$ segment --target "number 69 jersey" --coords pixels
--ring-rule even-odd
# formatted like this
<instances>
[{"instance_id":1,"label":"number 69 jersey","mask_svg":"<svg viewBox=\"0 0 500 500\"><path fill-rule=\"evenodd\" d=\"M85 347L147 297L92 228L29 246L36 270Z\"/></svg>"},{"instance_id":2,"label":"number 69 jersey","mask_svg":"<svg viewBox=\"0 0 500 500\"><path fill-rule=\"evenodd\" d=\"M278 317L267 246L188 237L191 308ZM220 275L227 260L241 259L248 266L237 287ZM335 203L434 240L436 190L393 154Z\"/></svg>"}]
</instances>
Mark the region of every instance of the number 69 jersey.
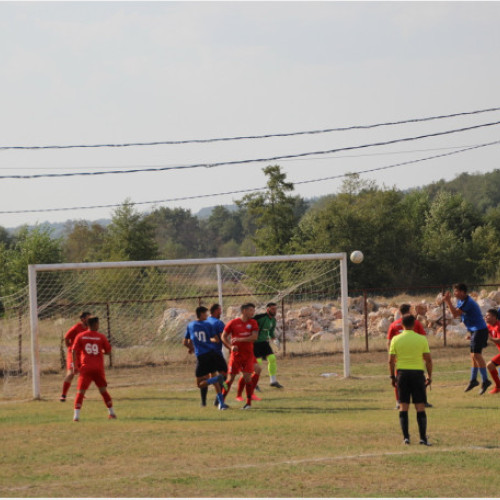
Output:
<instances>
[{"instance_id":1,"label":"number 69 jersey","mask_svg":"<svg viewBox=\"0 0 500 500\"><path fill-rule=\"evenodd\" d=\"M88 330L77 335L73 344L73 350L75 354L76 365L76 369L87 368L94 370L104 370L104 358L103 354L107 354L111 352L111 345L104 335L96 331Z\"/></svg>"}]
</instances>

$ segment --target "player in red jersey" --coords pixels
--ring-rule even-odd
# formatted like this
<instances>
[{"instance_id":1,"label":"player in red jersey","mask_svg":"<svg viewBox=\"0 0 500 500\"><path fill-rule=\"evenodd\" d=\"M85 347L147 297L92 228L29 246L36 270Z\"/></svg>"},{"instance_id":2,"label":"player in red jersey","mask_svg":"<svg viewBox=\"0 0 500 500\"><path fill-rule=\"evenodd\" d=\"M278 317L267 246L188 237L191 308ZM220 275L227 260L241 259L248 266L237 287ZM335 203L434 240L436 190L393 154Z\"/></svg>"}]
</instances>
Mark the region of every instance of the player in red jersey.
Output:
<instances>
[{"instance_id":1,"label":"player in red jersey","mask_svg":"<svg viewBox=\"0 0 500 500\"><path fill-rule=\"evenodd\" d=\"M498 319L498 311L495 309L489 309L485 315L485 319L489 333L489 337L492 342L496 344L496 345L500 352L500 322ZM495 383L495 388L488 392L491 394L500 393L500 379L497 366L500 366L500 353L499 353L491 359L487 364L487 368L491 375Z\"/></svg>"},{"instance_id":2,"label":"player in red jersey","mask_svg":"<svg viewBox=\"0 0 500 500\"><path fill-rule=\"evenodd\" d=\"M91 316L88 320L89 330L78 334L73 344L73 356L75 373L79 372L79 376L77 386L77 394L75 400L73 421L79 421L79 416L85 393L92 381L96 384L109 411L109 418L112 419L116 418L112 404L112 400L107 390L107 383L104 370L104 354L110 354L111 350L111 346L107 338L102 334L98 332L99 324L99 319Z\"/></svg>"},{"instance_id":3,"label":"player in red jersey","mask_svg":"<svg viewBox=\"0 0 500 500\"><path fill-rule=\"evenodd\" d=\"M66 369L67 369L60 398L60 402L65 402L68 390L74 377L73 364L72 345L77 335L82 332L88 330L87 320L91 315L91 313L84 311L79 315L80 321L71 327L64 336L64 339L67 349Z\"/></svg>"},{"instance_id":4,"label":"player in red jersey","mask_svg":"<svg viewBox=\"0 0 500 500\"><path fill-rule=\"evenodd\" d=\"M391 342L393 337L401 333L404 329L402 323L402 319L404 315L409 314L411 309L411 305L407 304L401 304L399 310L401 314L400 318L392 322L388 329L387 338L387 346L389 350ZM421 335L426 336L426 332L424 328L420 322L415 319L413 331ZM399 409L400 406L398 390L396 386L394 386L394 390L396 399L396 409ZM425 408L430 408L433 406L425 400Z\"/></svg>"},{"instance_id":5,"label":"player in red jersey","mask_svg":"<svg viewBox=\"0 0 500 500\"><path fill-rule=\"evenodd\" d=\"M255 359L253 349L253 343L257 339L259 327L257 321L253 319L255 312L255 305L250 303L241 305L241 316L230 321L226 324L222 336L222 341L226 347L230 350L230 356L228 366L228 373L229 377L227 381L228 389L222 393L226 396L237 374L242 372L246 385L246 391L247 399L243 409L250 409L254 387L252 380L252 374L254 370Z\"/></svg>"}]
</instances>

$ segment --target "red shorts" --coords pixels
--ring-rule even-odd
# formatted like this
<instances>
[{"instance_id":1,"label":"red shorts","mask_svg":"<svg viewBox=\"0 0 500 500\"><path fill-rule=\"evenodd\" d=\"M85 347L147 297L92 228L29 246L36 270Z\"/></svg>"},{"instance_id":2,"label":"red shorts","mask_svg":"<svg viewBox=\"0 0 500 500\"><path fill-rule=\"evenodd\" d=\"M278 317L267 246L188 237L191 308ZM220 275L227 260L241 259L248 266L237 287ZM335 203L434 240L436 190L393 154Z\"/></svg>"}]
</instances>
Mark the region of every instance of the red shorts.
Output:
<instances>
[{"instance_id":1,"label":"red shorts","mask_svg":"<svg viewBox=\"0 0 500 500\"><path fill-rule=\"evenodd\" d=\"M500 353L498 354L491 359L491 360L496 366L500 366Z\"/></svg>"},{"instance_id":2,"label":"red shorts","mask_svg":"<svg viewBox=\"0 0 500 500\"><path fill-rule=\"evenodd\" d=\"M232 374L236 375L241 372L248 373L253 373L256 360L255 356L253 354L243 355L237 351L236 353L232 352L229 359L228 366L228 374Z\"/></svg>"},{"instance_id":3,"label":"red shorts","mask_svg":"<svg viewBox=\"0 0 500 500\"><path fill-rule=\"evenodd\" d=\"M68 371L72 369L73 369L73 355L72 350L68 349L67 353L66 366Z\"/></svg>"},{"instance_id":4,"label":"red shorts","mask_svg":"<svg viewBox=\"0 0 500 500\"><path fill-rule=\"evenodd\" d=\"M80 372L77 384L77 390L87 390L91 383L91 382L95 382L96 386L99 388L107 387L107 383L104 371L99 369L82 368Z\"/></svg>"}]
</instances>

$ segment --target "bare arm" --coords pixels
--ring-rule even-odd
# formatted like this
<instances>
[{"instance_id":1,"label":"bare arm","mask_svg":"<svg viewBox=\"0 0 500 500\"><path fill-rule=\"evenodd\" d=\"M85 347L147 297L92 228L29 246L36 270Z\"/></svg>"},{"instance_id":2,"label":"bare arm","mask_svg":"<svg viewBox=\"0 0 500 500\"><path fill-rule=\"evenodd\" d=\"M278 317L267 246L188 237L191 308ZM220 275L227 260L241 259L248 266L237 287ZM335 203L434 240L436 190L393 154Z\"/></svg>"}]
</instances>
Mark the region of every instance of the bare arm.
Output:
<instances>
[{"instance_id":1,"label":"bare arm","mask_svg":"<svg viewBox=\"0 0 500 500\"><path fill-rule=\"evenodd\" d=\"M236 350L237 352L237 346L232 346L229 340L229 338L230 334L226 331L224 330L222 334L221 340L225 347L230 351L232 350Z\"/></svg>"},{"instance_id":2,"label":"bare arm","mask_svg":"<svg viewBox=\"0 0 500 500\"><path fill-rule=\"evenodd\" d=\"M427 373L426 385L430 385L430 384L432 380L432 372L433 366L432 362L431 355L430 353L424 353L423 356L426 367Z\"/></svg>"},{"instance_id":3,"label":"bare arm","mask_svg":"<svg viewBox=\"0 0 500 500\"><path fill-rule=\"evenodd\" d=\"M388 364L389 362L389 368L392 386L393 385L395 388L396 384L395 370L396 364L396 357L394 354L390 354Z\"/></svg>"},{"instance_id":4,"label":"bare arm","mask_svg":"<svg viewBox=\"0 0 500 500\"><path fill-rule=\"evenodd\" d=\"M462 312L459 308L458 310L452 303L451 300L451 296L449 291L448 291L444 294L443 299L446 303L451 313L454 318L461 316Z\"/></svg>"}]
</instances>

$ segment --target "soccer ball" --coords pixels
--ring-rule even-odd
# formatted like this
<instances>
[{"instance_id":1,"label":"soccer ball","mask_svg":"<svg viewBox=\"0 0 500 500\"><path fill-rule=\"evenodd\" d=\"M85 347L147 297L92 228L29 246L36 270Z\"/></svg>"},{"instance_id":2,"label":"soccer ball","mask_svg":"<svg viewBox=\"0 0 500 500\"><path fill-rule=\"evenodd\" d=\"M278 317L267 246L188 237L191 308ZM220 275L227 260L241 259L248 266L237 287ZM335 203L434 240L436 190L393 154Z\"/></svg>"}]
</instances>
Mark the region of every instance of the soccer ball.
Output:
<instances>
[{"instance_id":1,"label":"soccer ball","mask_svg":"<svg viewBox=\"0 0 500 500\"><path fill-rule=\"evenodd\" d=\"M358 264L362 262L364 258L364 256L362 252L358 250L354 251L353 251L350 256L350 259L353 263Z\"/></svg>"}]
</instances>

